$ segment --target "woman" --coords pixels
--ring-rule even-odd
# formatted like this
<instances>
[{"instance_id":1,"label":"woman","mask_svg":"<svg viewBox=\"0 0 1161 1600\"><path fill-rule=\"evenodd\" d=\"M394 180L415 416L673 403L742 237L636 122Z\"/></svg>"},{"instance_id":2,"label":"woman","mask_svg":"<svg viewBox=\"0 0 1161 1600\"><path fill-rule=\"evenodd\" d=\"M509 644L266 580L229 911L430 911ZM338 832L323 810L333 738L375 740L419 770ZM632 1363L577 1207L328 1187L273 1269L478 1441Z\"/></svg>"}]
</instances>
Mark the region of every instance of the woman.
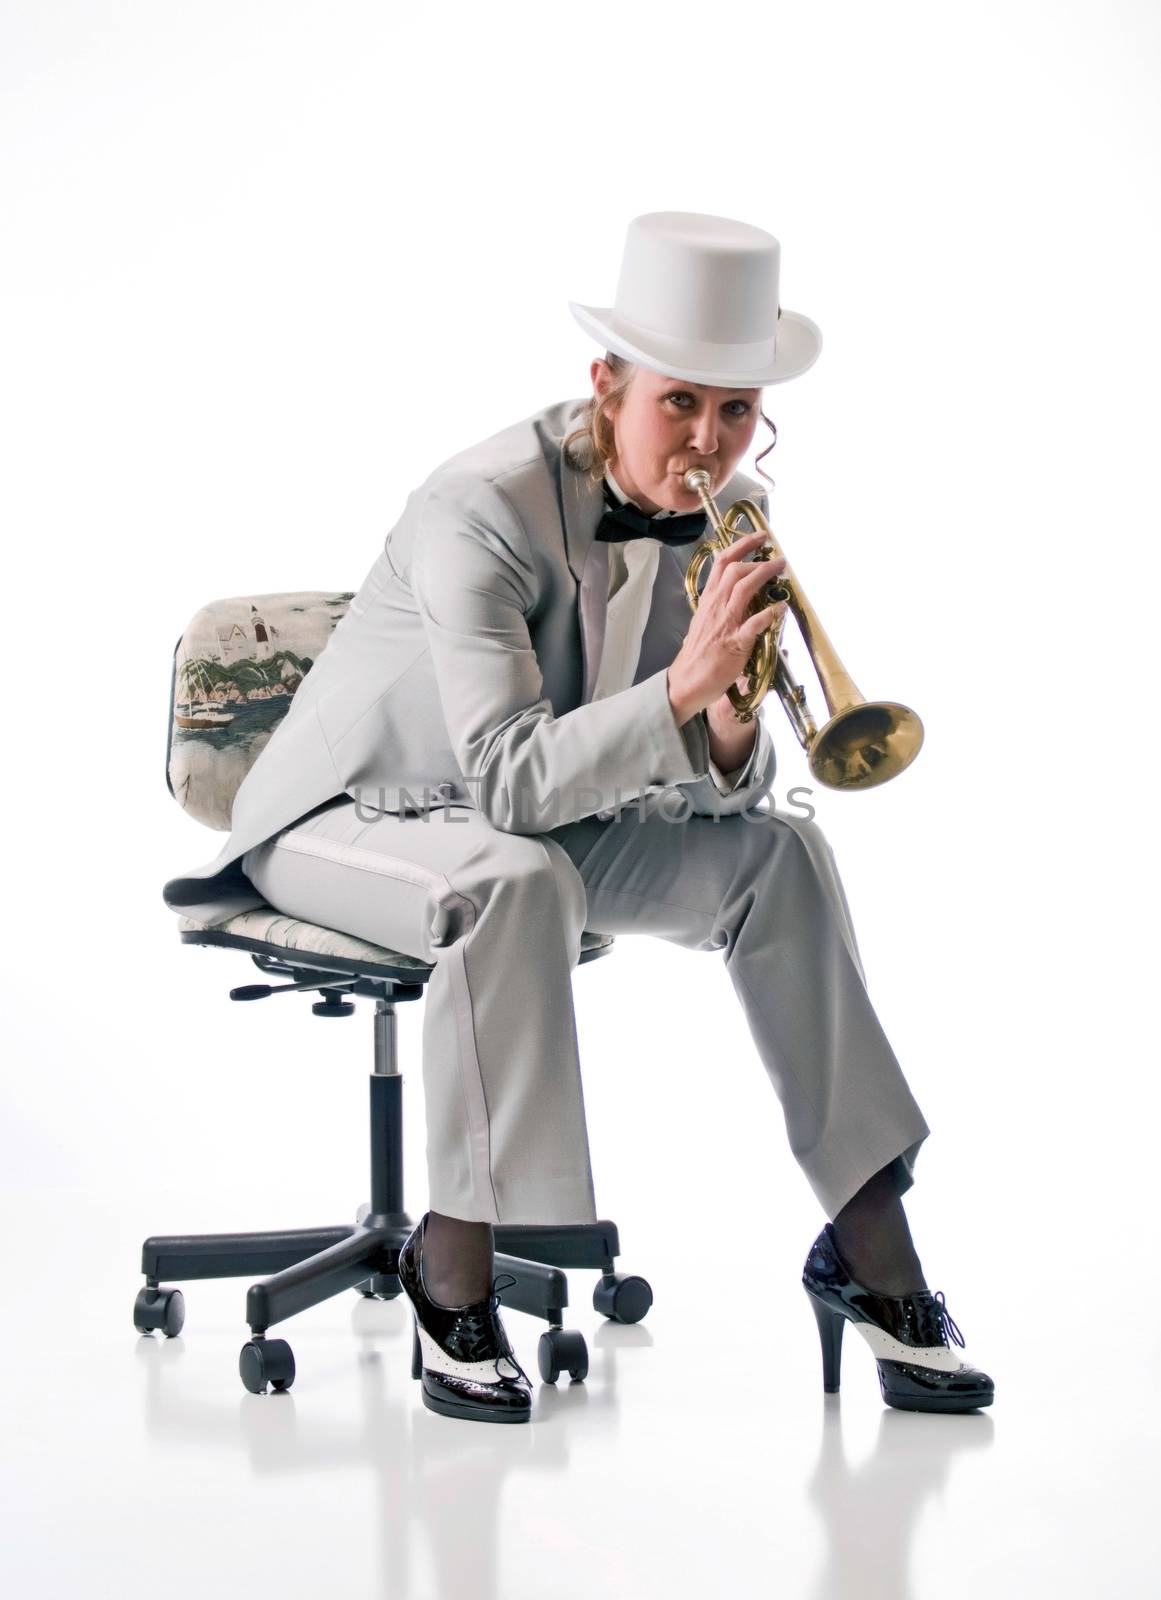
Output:
<instances>
[{"instance_id":1,"label":"woman","mask_svg":"<svg viewBox=\"0 0 1161 1600\"><path fill-rule=\"evenodd\" d=\"M749 605L785 563L752 559L762 536L747 535L716 556L692 616L682 579L705 518L682 473L701 465L720 504L765 494L735 469L754 439L763 385L795 377L816 359L821 338L810 320L778 306L779 241L740 222L688 213L649 213L630 224L614 307L571 307L606 350L591 366L591 399L557 403L448 460L412 494L379 559L236 797L231 845L183 887L240 859L247 880L278 910L410 952L434 964L423 1015L430 1207L400 1251L399 1276L413 1307L424 1404L444 1414L499 1423L528 1420L532 1392L500 1319L493 1275L492 1224L596 1221L571 990L582 930L650 932L691 949L720 950L784 1113L790 1145L828 1218L803 1272L822 1338L827 1387L835 1386L840 1332L850 1319L873 1347L886 1402L915 1409L965 1410L991 1402L992 1380L958 1360L949 1343L959 1332L926 1286L900 1201L928 1128L873 1012L834 856L814 823L753 808L774 778L774 751L762 719L738 723L727 693L777 609ZM189 903L179 880L169 903Z\"/></svg>"}]
</instances>

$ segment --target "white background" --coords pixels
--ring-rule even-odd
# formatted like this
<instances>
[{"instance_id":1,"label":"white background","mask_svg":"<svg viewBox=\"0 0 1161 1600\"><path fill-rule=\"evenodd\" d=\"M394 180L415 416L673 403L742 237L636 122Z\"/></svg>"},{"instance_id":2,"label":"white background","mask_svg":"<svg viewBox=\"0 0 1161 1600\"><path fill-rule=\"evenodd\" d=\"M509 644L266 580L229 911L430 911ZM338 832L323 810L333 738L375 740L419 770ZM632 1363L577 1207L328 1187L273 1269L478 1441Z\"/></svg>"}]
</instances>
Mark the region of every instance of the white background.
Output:
<instances>
[{"instance_id":1,"label":"white background","mask_svg":"<svg viewBox=\"0 0 1161 1600\"><path fill-rule=\"evenodd\" d=\"M2 369L7 891L3 1170L9 1265L3 1384L19 1410L5 1450L4 1545L21 1593L90 1594L248 1592L258 1578L299 1595L340 1580L351 1594L693 1594L714 1587L827 1596L1146 1592L1157 1541L1144 1478L1158 1418L1154 775L1158 307L1161 18L1151 3L611 5L6 2L0 15ZM918 708L928 737L917 765L885 789L814 798L843 873L875 1005L932 1128L906 1205L923 1264L998 1387L986 1417L938 1419L884 1413L863 1350L850 1352L841 1406L821 1406L814 1327L796 1278L822 1216L786 1147L780 1112L719 961L629 936L575 984L598 1203L657 1296L645 1324L605 1328L576 1273L572 1303L595 1357L583 1398L540 1391L532 1429L471 1428L425 1414L409 1381L402 1305L356 1329L348 1296L294 1322L299 1384L282 1398L244 1396L234 1368L245 1284L190 1285L181 1341L139 1340L129 1319L145 1235L344 1222L364 1198L369 1014L336 1029L291 996L243 1008L226 991L255 974L245 957L182 947L159 886L220 847L169 798L162 766L171 649L190 615L217 596L359 585L412 486L449 454L554 400L586 393L593 346L565 302L610 303L628 219L665 208L712 211L763 225L782 240L782 302L821 325L823 355L801 379L770 389L774 529L859 688ZM409 1209L426 1207L418 1006L402 1010ZM774 696L763 710L780 755L776 797L810 776ZM533 1373L537 1324L511 1313L512 1334Z\"/></svg>"}]
</instances>

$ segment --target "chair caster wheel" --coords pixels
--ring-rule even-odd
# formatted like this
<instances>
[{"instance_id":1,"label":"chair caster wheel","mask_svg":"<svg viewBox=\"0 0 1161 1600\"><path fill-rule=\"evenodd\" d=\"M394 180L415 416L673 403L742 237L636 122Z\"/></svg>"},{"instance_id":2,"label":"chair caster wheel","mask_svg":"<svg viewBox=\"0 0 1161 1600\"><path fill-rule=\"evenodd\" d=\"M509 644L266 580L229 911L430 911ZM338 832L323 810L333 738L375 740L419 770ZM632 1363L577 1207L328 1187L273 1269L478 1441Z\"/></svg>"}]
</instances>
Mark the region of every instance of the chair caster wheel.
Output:
<instances>
[{"instance_id":1,"label":"chair caster wheel","mask_svg":"<svg viewBox=\"0 0 1161 1600\"><path fill-rule=\"evenodd\" d=\"M295 1378L295 1360L289 1343L281 1339L267 1339L258 1335L243 1346L239 1355L239 1372L246 1390L255 1394L265 1394L268 1382L275 1391L288 1390Z\"/></svg>"},{"instance_id":2,"label":"chair caster wheel","mask_svg":"<svg viewBox=\"0 0 1161 1600\"><path fill-rule=\"evenodd\" d=\"M588 1370L588 1355L586 1341L578 1330L551 1327L541 1334L538 1344L538 1366L542 1380L548 1383L555 1383L563 1370L568 1370L572 1379L580 1381L586 1377Z\"/></svg>"},{"instance_id":3,"label":"chair caster wheel","mask_svg":"<svg viewBox=\"0 0 1161 1600\"><path fill-rule=\"evenodd\" d=\"M652 1289L648 1282L640 1276L613 1273L602 1276L595 1287L593 1294L593 1309L614 1321L629 1324L638 1322L644 1318L653 1301Z\"/></svg>"},{"instance_id":4,"label":"chair caster wheel","mask_svg":"<svg viewBox=\"0 0 1161 1600\"><path fill-rule=\"evenodd\" d=\"M146 1333L159 1329L168 1337L174 1337L180 1332L185 1320L184 1298L180 1290L175 1288L168 1289L143 1287L137 1294L134 1309L134 1326L140 1332Z\"/></svg>"}]
</instances>

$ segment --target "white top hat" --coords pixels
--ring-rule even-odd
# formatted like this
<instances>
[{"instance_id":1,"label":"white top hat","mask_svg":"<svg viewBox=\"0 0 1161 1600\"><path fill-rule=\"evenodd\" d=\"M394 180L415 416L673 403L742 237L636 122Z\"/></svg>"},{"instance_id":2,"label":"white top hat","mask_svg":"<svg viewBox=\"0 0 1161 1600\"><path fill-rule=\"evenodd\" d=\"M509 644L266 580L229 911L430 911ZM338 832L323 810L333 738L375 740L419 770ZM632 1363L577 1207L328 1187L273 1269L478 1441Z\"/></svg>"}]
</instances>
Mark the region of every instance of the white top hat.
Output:
<instances>
[{"instance_id":1,"label":"white top hat","mask_svg":"<svg viewBox=\"0 0 1161 1600\"><path fill-rule=\"evenodd\" d=\"M668 211L640 215L629 223L614 306L597 307L568 302L575 319L608 349L666 375L712 386L748 388L789 380L810 368L821 350L821 332L809 317L779 307L780 241L762 229L732 219L690 212Z\"/></svg>"}]
</instances>

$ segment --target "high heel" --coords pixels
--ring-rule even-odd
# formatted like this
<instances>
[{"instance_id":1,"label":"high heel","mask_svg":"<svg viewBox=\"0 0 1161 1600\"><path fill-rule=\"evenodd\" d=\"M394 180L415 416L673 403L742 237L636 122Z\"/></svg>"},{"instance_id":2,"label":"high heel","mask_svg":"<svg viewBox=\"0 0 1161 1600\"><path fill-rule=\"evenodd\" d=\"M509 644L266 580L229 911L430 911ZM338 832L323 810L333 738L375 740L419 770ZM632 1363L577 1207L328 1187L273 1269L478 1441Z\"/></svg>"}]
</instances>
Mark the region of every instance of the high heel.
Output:
<instances>
[{"instance_id":1,"label":"high heel","mask_svg":"<svg viewBox=\"0 0 1161 1600\"><path fill-rule=\"evenodd\" d=\"M810 1249L803 1271L803 1284L816 1317L822 1351L824 1392L835 1393L839 1388L842 1336L848 1319L868 1343L876 1359L882 1399L892 1407L918 1411L962 1412L990 1405L994 1397L994 1382L987 1374L961 1360L951 1347L952 1340L962 1348L965 1340L947 1310L942 1292L932 1293L926 1289L901 1297L888 1296L858 1282L839 1252L832 1224L828 1222Z\"/></svg>"},{"instance_id":2,"label":"high heel","mask_svg":"<svg viewBox=\"0 0 1161 1600\"><path fill-rule=\"evenodd\" d=\"M422 1250L427 1212L400 1248L396 1271L414 1314L412 1376L422 1380L422 1399L427 1408L444 1415L489 1422L512 1423L528 1421L531 1413L531 1382L516 1359L498 1312L500 1301L496 1286L505 1287L518 1281L512 1276L494 1278L490 1296L460 1307L444 1307L427 1295L422 1272Z\"/></svg>"},{"instance_id":3,"label":"high heel","mask_svg":"<svg viewBox=\"0 0 1161 1600\"><path fill-rule=\"evenodd\" d=\"M825 1393L835 1393L839 1391L843 1331L846 1318L811 1295L810 1303L816 1319L821 1342Z\"/></svg>"}]
</instances>

